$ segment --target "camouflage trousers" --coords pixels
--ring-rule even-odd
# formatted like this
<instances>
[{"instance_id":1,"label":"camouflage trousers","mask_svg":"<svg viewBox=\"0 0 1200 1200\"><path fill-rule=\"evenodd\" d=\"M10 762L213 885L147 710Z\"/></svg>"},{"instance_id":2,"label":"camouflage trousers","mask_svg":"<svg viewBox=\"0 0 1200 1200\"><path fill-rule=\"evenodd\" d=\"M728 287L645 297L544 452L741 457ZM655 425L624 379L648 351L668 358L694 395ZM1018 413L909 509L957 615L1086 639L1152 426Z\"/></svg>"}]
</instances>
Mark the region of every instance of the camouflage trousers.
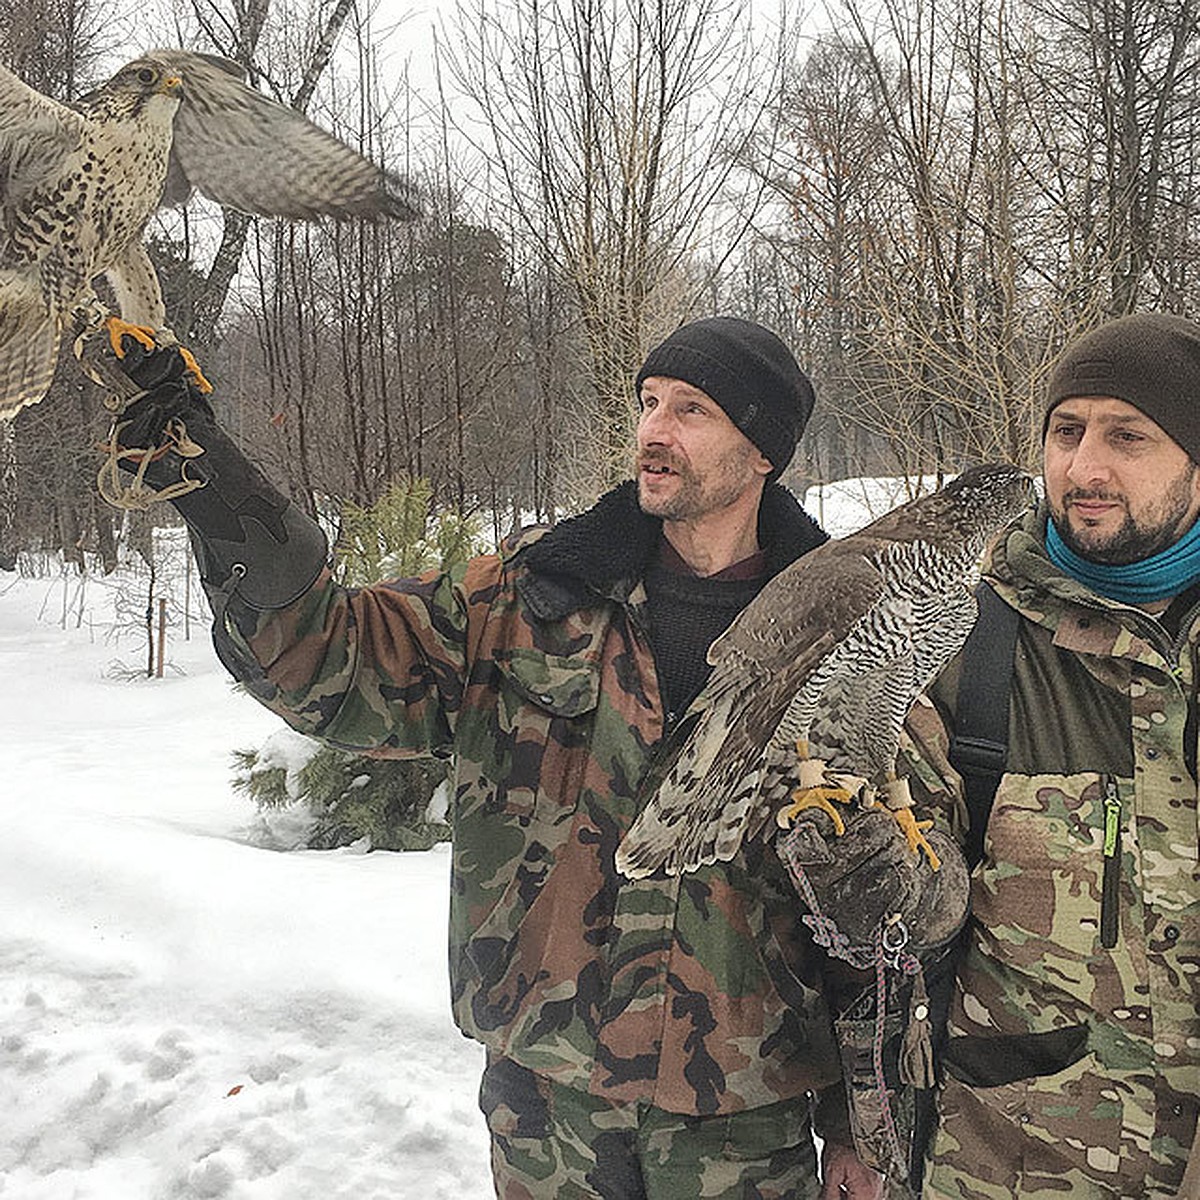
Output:
<instances>
[{"instance_id":1,"label":"camouflage trousers","mask_svg":"<svg viewBox=\"0 0 1200 1200\"><path fill-rule=\"evenodd\" d=\"M490 1060L480 1090L480 1103L490 1129L493 1176L498 1200L794 1200L816 1200L820 1190L807 1101L788 1101L727 1116L697 1117L669 1113L647 1105L616 1105L577 1089L557 1085L506 1059Z\"/></svg>"}]
</instances>

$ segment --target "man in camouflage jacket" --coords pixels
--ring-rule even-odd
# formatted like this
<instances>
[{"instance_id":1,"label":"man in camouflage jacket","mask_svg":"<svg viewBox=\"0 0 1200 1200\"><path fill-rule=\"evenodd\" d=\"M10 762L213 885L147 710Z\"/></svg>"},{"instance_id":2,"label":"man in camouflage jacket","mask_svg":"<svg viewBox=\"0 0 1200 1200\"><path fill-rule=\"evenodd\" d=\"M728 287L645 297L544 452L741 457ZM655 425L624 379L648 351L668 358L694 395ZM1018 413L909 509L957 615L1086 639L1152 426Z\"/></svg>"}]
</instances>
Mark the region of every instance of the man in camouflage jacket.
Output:
<instances>
[{"instance_id":1,"label":"man in camouflage jacket","mask_svg":"<svg viewBox=\"0 0 1200 1200\"><path fill-rule=\"evenodd\" d=\"M455 1019L489 1051L480 1100L491 1129L496 1192L503 1197L816 1197L819 1187L808 1112L815 1097L827 1195L874 1196L880 1181L853 1157L831 1024L795 894L774 852L759 844L729 863L680 877L626 881L613 867L616 846L638 812L640 791L672 720L704 682L706 647L770 576L826 537L775 479L790 457L814 401L811 386L779 338L748 322L716 317L684 326L653 351L640 375L637 480L616 488L585 513L455 569L351 591L335 586L324 566L324 542L196 408L185 409L211 483L175 502L191 526L217 612L215 640L223 660L260 700L301 731L357 753L453 756L450 975ZM130 368L159 424L179 372L170 354L158 351Z\"/></svg>"},{"instance_id":2,"label":"man in camouflage jacket","mask_svg":"<svg viewBox=\"0 0 1200 1200\"><path fill-rule=\"evenodd\" d=\"M1107 324L1068 347L1053 371L1045 433L1046 505L1008 530L991 552L984 579L1021 615L1010 696L1008 757L986 828L985 856L973 876L971 922L952 1003L938 1126L926 1161L925 1197L1174 1197L1193 1146L1200 1103L1200 886L1197 815L1197 692L1200 687L1200 534L1200 327L1176 318L1146 313ZM927 800L951 806L960 782L947 761L960 670L954 663L909 720Z\"/></svg>"}]
</instances>

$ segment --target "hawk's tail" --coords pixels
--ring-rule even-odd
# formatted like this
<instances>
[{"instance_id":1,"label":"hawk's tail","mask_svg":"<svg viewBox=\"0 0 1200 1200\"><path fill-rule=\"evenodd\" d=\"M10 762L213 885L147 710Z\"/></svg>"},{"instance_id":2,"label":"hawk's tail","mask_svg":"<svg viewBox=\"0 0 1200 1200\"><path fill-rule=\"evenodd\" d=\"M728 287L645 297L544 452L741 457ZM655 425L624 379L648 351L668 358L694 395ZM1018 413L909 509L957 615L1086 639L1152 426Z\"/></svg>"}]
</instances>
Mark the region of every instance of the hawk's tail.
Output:
<instances>
[{"instance_id":1,"label":"hawk's tail","mask_svg":"<svg viewBox=\"0 0 1200 1200\"><path fill-rule=\"evenodd\" d=\"M29 303L27 290L21 286L13 289L5 288L12 273L0 272L0 420L10 419L22 408L40 401L49 387L56 367L61 330L58 320L47 314L40 302Z\"/></svg>"}]
</instances>

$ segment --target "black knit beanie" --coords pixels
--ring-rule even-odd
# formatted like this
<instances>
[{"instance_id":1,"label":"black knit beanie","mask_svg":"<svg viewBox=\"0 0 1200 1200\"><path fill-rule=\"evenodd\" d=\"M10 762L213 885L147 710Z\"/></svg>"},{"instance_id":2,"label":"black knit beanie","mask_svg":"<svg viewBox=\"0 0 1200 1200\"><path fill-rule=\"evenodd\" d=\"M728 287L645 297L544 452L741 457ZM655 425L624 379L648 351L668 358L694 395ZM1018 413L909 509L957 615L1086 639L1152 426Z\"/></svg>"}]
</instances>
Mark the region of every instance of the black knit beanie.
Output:
<instances>
[{"instance_id":1,"label":"black knit beanie","mask_svg":"<svg viewBox=\"0 0 1200 1200\"><path fill-rule=\"evenodd\" d=\"M777 478L787 466L815 403L814 388L784 343L776 335L758 324L737 318L715 317L696 320L675 330L648 355L635 381L638 389L647 377L658 376L682 380L711 396L774 467L770 478Z\"/></svg>"},{"instance_id":2,"label":"black knit beanie","mask_svg":"<svg viewBox=\"0 0 1200 1200\"><path fill-rule=\"evenodd\" d=\"M1073 397L1113 397L1133 405L1158 424L1195 462L1200 463L1200 324L1166 313L1137 313L1113 320L1069 343L1057 361L1050 379L1047 412L1042 434L1044 439L1051 411L1064 400Z\"/></svg>"}]
</instances>

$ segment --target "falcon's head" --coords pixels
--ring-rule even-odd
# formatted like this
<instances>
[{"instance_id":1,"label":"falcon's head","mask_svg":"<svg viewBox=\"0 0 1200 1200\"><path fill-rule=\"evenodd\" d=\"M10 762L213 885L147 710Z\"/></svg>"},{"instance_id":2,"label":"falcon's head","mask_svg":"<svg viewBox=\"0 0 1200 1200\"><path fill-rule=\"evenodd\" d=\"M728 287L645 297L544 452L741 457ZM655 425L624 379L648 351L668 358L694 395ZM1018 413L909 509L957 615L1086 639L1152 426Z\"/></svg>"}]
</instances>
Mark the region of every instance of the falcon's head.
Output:
<instances>
[{"instance_id":1,"label":"falcon's head","mask_svg":"<svg viewBox=\"0 0 1200 1200\"><path fill-rule=\"evenodd\" d=\"M115 120L127 120L156 109L168 119L172 118L183 96L183 81L180 75L150 55L127 64L103 85L81 98L77 105L90 115Z\"/></svg>"}]
</instances>

